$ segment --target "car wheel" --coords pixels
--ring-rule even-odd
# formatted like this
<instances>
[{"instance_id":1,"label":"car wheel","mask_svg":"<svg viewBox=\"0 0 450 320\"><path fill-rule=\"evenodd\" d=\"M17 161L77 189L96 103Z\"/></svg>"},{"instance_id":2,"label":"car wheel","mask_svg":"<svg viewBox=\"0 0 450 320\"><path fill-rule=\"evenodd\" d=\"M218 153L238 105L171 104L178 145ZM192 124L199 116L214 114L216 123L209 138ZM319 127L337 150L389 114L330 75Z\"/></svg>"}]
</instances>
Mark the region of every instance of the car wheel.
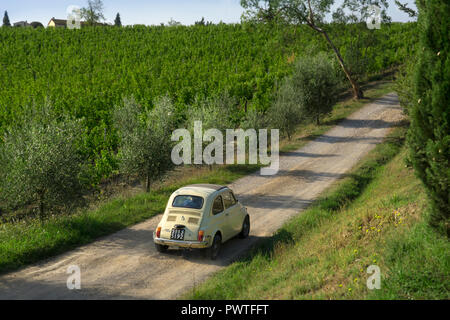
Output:
<instances>
[{"instance_id":1,"label":"car wheel","mask_svg":"<svg viewBox=\"0 0 450 320\"><path fill-rule=\"evenodd\" d=\"M239 233L239 237L243 239L248 237L250 230L250 219L248 215L247 215L244 220L242 226L241 232Z\"/></svg>"},{"instance_id":2,"label":"car wheel","mask_svg":"<svg viewBox=\"0 0 450 320\"><path fill-rule=\"evenodd\" d=\"M207 253L210 259L212 260L216 260L218 256L221 246L222 239L220 234L217 233L214 237L213 242L210 248L207 249Z\"/></svg>"},{"instance_id":3,"label":"car wheel","mask_svg":"<svg viewBox=\"0 0 450 320\"><path fill-rule=\"evenodd\" d=\"M165 253L168 249L168 246L164 245L157 244L155 243L156 250L161 253Z\"/></svg>"}]
</instances>

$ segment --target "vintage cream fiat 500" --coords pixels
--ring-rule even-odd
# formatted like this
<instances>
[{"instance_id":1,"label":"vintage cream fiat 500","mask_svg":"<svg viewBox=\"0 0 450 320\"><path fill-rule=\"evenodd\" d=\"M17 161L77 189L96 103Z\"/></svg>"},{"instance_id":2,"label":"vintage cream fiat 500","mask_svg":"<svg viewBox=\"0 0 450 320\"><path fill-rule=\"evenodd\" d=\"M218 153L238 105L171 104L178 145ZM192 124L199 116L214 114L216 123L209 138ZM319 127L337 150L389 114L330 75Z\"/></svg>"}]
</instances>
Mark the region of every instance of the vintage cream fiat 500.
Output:
<instances>
[{"instance_id":1,"label":"vintage cream fiat 500","mask_svg":"<svg viewBox=\"0 0 450 320\"><path fill-rule=\"evenodd\" d=\"M250 219L246 208L239 203L231 189L225 186L206 184L197 184L183 187L174 192L170 198L162 218L155 231L153 237L156 248L159 252L165 252L169 247L190 248L203 248L211 259L216 259L222 243L238 235L242 238L246 238L249 234L250 228Z\"/></svg>"}]
</instances>

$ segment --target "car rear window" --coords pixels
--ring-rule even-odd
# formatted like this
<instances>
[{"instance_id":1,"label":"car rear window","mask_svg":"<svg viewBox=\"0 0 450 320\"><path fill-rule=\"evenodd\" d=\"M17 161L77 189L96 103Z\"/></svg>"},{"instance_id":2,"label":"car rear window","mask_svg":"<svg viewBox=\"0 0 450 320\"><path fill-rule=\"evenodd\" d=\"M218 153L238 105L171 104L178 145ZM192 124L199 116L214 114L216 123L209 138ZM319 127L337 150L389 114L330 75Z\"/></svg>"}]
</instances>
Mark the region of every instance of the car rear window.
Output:
<instances>
[{"instance_id":1,"label":"car rear window","mask_svg":"<svg viewBox=\"0 0 450 320\"><path fill-rule=\"evenodd\" d=\"M174 198L172 205L172 207L190 208L193 209L201 209L204 201L202 197L189 195L179 195Z\"/></svg>"}]
</instances>

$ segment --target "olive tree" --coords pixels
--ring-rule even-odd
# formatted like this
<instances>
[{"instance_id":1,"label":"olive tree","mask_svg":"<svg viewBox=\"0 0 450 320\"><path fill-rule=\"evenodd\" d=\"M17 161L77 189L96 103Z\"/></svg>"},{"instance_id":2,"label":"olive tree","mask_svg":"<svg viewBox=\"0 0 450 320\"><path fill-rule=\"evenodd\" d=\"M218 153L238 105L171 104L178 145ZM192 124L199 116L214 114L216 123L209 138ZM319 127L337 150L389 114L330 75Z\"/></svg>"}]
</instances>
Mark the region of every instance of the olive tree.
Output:
<instances>
[{"instance_id":1,"label":"olive tree","mask_svg":"<svg viewBox=\"0 0 450 320\"><path fill-rule=\"evenodd\" d=\"M276 20L280 15L280 10L281 0L267 0L263 1L257 0L241 0L241 5L245 10L243 17L244 20L255 20L261 22L272 22Z\"/></svg>"},{"instance_id":2,"label":"olive tree","mask_svg":"<svg viewBox=\"0 0 450 320\"><path fill-rule=\"evenodd\" d=\"M118 156L120 163L120 171L128 175L136 174L146 180L146 192L150 191L151 182L159 178L173 166L171 159L171 151L172 145L171 138L171 134L174 127L174 106L171 100L166 96L155 101L155 105L153 109L149 110L144 110L133 98L129 99L124 99L124 103L116 107L113 114L114 125L117 130L120 139Z\"/></svg>"},{"instance_id":3,"label":"olive tree","mask_svg":"<svg viewBox=\"0 0 450 320\"><path fill-rule=\"evenodd\" d=\"M337 98L338 80L335 69L331 61L326 54L322 53L314 57L304 56L299 58L296 62L292 76L285 79L278 91L276 101L269 111L272 125L279 129L287 135L289 140L297 125L308 120L313 120L319 126L321 117L330 112Z\"/></svg>"},{"instance_id":4,"label":"olive tree","mask_svg":"<svg viewBox=\"0 0 450 320\"><path fill-rule=\"evenodd\" d=\"M287 136L290 141L292 136L295 131L296 127L301 121L301 114L297 95L291 78L289 77L285 78L277 93L276 99L269 111L269 120L272 127L280 130L283 135Z\"/></svg>"},{"instance_id":5,"label":"olive tree","mask_svg":"<svg viewBox=\"0 0 450 320\"><path fill-rule=\"evenodd\" d=\"M0 165L2 169L0 173L0 202L4 202L9 209L18 209L23 206L36 205L42 218L47 210L59 206L69 206L73 200L80 199L85 185L81 182L86 171L85 160L80 151L80 147L83 136L83 130L82 120L75 120L65 117L59 117L46 106L42 108L34 108L26 115L21 123L11 128L6 134L3 142L0 146Z\"/></svg>"},{"instance_id":6,"label":"olive tree","mask_svg":"<svg viewBox=\"0 0 450 320\"><path fill-rule=\"evenodd\" d=\"M87 2L87 6L83 8L80 9L81 17L85 19L88 24L92 26L101 21L106 19L105 18L103 12L104 12L104 8L103 1L99 0L88 0Z\"/></svg>"},{"instance_id":7,"label":"olive tree","mask_svg":"<svg viewBox=\"0 0 450 320\"><path fill-rule=\"evenodd\" d=\"M292 78L292 82L296 95L298 104L301 110L302 119L307 119L315 121L319 126L321 117L331 112L333 106L337 100L338 86L338 79L336 75L335 69L331 61L326 54L322 53L314 57L305 56L300 58L296 63L294 72Z\"/></svg>"},{"instance_id":8,"label":"olive tree","mask_svg":"<svg viewBox=\"0 0 450 320\"><path fill-rule=\"evenodd\" d=\"M237 106L237 99L233 97L227 92L212 97L204 98L197 98L189 109L188 112L188 127L192 129L195 121L202 121L203 129L209 129L213 128L225 132L226 129L234 128L234 124L232 120L234 108Z\"/></svg>"},{"instance_id":9,"label":"olive tree","mask_svg":"<svg viewBox=\"0 0 450 320\"><path fill-rule=\"evenodd\" d=\"M193 142L195 151L195 138L202 138L202 149L209 144L208 139L203 140L204 137L198 137L199 133L194 131L201 129L196 125L200 120L201 124L202 136L210 129L215 129L221 132L223 138L221 146L217 145L221 149L226 143L225 135L227 129L234 129L235 125L233 121L233 117L236 113L234 112L238 102L236 98L225 92L225 93L206 98L197 98L188 110L187 121L187 127L188 129L194 137ZM215 142L217 137L214 135L209 138ZM194 157L194 164L201 164L195 161L195 155ZM210 169L212 168L210 164Z\"/></svg>"},{"instance_id":10,"label":"olive tree","mask_svg":"<svg viewBox=\"0 0 450 320\"><path fill-rule=\"evenodd\" d=\"M395 1L395 3L399 9L409 15L409 17L414 18L412 17L417 17L418 13L413 9L410 8L407 3L401 3L400 1L396 0Z\"/></svg>"},{"instance_id":11,"label":"olive tree","mask_svg":"<svg viewBox=\"0 0 450 320\"><path fill-rule=\"evenodd\" d=\"M251 108L246 112L245 116L241 121L240 126L243 130L254 129L258 133L259 129L263 129L267 127L267 119L265 114L259 111L255 108Z\"/></svg>"}]
</instances>

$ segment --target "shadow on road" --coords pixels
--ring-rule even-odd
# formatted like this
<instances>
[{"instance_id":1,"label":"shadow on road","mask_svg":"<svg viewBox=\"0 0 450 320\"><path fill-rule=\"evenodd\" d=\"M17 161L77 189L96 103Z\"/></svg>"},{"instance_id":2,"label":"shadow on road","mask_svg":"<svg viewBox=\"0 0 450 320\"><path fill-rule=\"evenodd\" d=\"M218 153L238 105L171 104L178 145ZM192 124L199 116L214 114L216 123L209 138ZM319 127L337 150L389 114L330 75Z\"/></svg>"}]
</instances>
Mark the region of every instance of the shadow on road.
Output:
<instances>
[{"instance_id":1,"label":"shadow on road","mask_svg":"<svg viewBox=\"0 0 450 320\"><path fill-rule=\"evenodd\" d=\"M327 158L339 156L335 154L319 154L302 152L296 151L291 151L293 152L288 152L281 154L285 157L296 157L315 158Z\"/></svg>"},{"instance_id":2,"label":"shadow on road","mask_svg":"<svg viewBox=\"0 0 450 320\"><path fill-rule=\"evenodd\" d=\"M369 144L376 144L380 143L383 139L384 138L372 137L344 137L325 135L310 135L310 136L302 138L301 140L308 141L312 141L322 143L334 144L339 143L363 142Z\"/></svg>"},{"instance_id":3,"label":"shadow on road","mask_svg":"<svg viewBox=\"0 0 450 320\"><path fill-rule=\"evenodd\" d=\"M96 287L90 288L83 287L83 283L81 281L81 288L72 290L68 289L65 281L56 282L50 283L51 282L33 280L27 281L21 278L22 279L15 279L12 281L0 281L0 299L17 300L109 300L113 299L126 300L135 300L137 297L121 294L105 292L104 287L94 288ZM35 295L33 290L20 290L20 288L36 288L40 293L39 297Z\"/></svg>"},{"instance_id":4,"label":"shadow on road","mask_svg":"<svg viewBox=\"0 0 450 320\"><path fill-rule=\"evenodd\" d=\"M384 96L386 97L379 98L372 102L373 104L378 105L389 105L394 106L398 105L398 98L394 96Z\"/></svg>"}]
</instances>

